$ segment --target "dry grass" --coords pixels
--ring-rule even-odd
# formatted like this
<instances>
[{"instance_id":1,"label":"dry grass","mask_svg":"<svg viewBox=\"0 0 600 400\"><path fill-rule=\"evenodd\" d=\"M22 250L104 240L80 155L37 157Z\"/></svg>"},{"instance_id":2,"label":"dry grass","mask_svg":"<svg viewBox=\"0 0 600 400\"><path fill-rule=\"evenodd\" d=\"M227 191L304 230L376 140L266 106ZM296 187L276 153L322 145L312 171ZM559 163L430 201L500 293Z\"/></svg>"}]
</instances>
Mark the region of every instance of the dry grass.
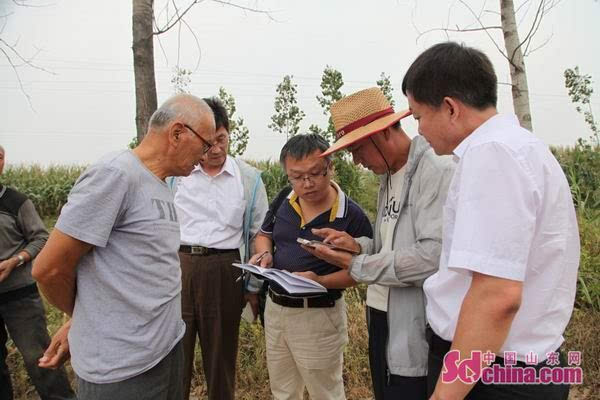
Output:
<instances>
[{"instance_id":1,"label":"dry grass","mask_svg":"<svg viewBox=\"0 0 600 400\"><path fill-rule=\"evenodd\" d=\"M367 337L363 297L363 288L347 290L349 343L345 352L344 378L347 398L351 400L372 399L367 350ZM578 350L583 352L583 368L585 375L583 388L572 387L570 399L585 400L597 399L600 392L600 343L598 339L598 328L600 324L600 313L588 309L575 311L565 334L567 340L563 347L565 351ZM240 334L240 348L238 360L237 398L243 400L270 399L263 330L259 325L242 322ZM15 400L26 400L39 399L25 372L22 360L11 341L9 343L9 367L13 374L13 381L15 392ZM192 395L200 399L206 397L206 390L203 379L200 355L198 348L195 366L197 373L194 378ZM54 332L62 322L62 315L52 308L48 313L49 331ZM69 365L67 371L72 381L74 377Z\"/></svg>"},{"instance_id":2,"label":"dry grass","mask_svg":"<svg viewBox=\"0 0 600 400\"><path fill-rule=\"evenodd\" d=\"M574 396L573 399L600 399L600 325L600 312L589 309L582 310L575 309L565 335L566 341L562 347L565 353L569 351L581 351L583 355L583 362L582 366L584 374L584 384L582 388L575 388L571 391Z\"/></svg>"}]
</instances>

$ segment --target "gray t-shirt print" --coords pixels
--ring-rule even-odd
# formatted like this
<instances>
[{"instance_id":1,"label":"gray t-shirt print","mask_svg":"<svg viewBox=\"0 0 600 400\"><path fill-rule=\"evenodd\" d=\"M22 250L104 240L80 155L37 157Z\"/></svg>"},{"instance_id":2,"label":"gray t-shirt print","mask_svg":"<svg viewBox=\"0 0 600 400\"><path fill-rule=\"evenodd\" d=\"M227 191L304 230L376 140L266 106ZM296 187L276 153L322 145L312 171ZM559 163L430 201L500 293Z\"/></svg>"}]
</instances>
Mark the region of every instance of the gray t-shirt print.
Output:
<instances>
[{"instance_id":1,"label":"gray t-shirt print","mask_svg":"<svg viewBox=\"0 0 600 400\"><path fill-rule=\"evenodd\" d=\"M77 268L77 291L72 327L69 334L73 368L79 377L92 383L109 383L121 381L140 374L154 366L163 359L184 335L185 325L181 318L181 279L178 254L180 232L172 194L167 185L148 170L130 150L106 155L81 175L73 188L57 222L56 228L70 236L96 246L82 258Z\"/></svg>"}]
</instances>

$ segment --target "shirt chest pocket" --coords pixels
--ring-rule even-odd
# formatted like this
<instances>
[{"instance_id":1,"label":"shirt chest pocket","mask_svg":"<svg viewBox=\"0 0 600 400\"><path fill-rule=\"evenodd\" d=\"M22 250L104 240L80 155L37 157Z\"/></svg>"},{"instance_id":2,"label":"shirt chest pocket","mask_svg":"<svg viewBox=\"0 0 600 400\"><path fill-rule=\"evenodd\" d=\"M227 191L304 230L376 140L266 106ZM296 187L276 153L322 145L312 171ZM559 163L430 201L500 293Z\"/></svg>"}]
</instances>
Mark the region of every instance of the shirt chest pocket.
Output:
<instances>
[{"instance_id":1,"label":"shirt chest pocket","mask_svg":"<svg viewBox=\"0 0 600 400\"><path fill-rule=\"evenodd\" d=\"M246 200L237 198L239 199L225 199L216 204L215 203L216 208L215 211L217 214L218 220L221 224L225 226L238 228L243 226L244 218L244 214L246 206Z\"/></svg>"}]
</instances>

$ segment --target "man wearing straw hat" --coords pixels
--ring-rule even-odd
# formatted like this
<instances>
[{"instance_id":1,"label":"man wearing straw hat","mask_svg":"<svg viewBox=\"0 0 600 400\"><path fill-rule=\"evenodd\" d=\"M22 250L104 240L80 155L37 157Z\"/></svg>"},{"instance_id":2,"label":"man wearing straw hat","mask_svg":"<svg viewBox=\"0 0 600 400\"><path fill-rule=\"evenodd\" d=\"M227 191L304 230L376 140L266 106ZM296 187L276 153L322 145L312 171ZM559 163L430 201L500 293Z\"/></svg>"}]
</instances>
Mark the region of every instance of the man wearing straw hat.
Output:
<instances>
[{"instance_id":1,"label":"man wearing straw hat","mask_svg":"<svg viewBox=\"0 0 600 400\"><path fill-rule=\"evenodd\" d=\"M355 240L345 233L329 229L323 229L312 231L327 242L360 250L361 254L353 258L349 253L337 251L321 246L314 250L307 249L317 256L345 270L321 277L305 274L327 287L336 287L348 273L354 280L369 284L367 295L367 315L369 334L369 354L374 392L377 400L397 398L424 399L426 395L427 356L428 349L425 334L425 310L422 282L437 270L441 248L442 207L453 172L451 160L436 156L423 138L418 136L411 140L400 126L400 120L409 115L409 111L395 112L382 92L377 88L370 88L348 96L331 105L331 114L336 130L337 141L322 156L347 148L352 154L354 163L360 164L382 177L378 199L378 210L373 239L361 238Z\"/></svg>"}]
</instances>

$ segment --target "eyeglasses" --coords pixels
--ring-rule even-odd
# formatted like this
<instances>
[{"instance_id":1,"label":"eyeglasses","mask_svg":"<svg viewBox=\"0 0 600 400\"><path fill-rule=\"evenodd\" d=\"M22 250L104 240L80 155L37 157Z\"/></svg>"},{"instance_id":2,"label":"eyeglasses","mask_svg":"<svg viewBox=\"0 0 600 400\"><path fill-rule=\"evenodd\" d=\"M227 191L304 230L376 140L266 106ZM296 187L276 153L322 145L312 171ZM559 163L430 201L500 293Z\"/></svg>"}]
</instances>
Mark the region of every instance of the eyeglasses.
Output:
<instances>
[{"instance_id":1,"label":"eyeglasses","mask_svg":"<svg viewBox=\"0 0 600 400\"><path fill-rule=\"evenodd\" d=\"M193 129L188 125L187 124L183 124L185 128L186 127L188 129L195 135L203 142L203 146L202 150L203 154L206 154L213 146L214 145L207 141L201 136Z\"/></svg>"},{"instance_id":2,"label":"eyeglasses","mask_svg":"<svg viewBox=\"0 0 600 400\"><path fill-rule=\"evenodd\" d=\"M328 172L330 163L328 162L324 168L318 172L308 173L303 176L293 177L288 176L288 183L293 186L302 184L307 179L310 183L314 183L317 180L321 178L326 176Z\"/></svg>"}]
</instances>

